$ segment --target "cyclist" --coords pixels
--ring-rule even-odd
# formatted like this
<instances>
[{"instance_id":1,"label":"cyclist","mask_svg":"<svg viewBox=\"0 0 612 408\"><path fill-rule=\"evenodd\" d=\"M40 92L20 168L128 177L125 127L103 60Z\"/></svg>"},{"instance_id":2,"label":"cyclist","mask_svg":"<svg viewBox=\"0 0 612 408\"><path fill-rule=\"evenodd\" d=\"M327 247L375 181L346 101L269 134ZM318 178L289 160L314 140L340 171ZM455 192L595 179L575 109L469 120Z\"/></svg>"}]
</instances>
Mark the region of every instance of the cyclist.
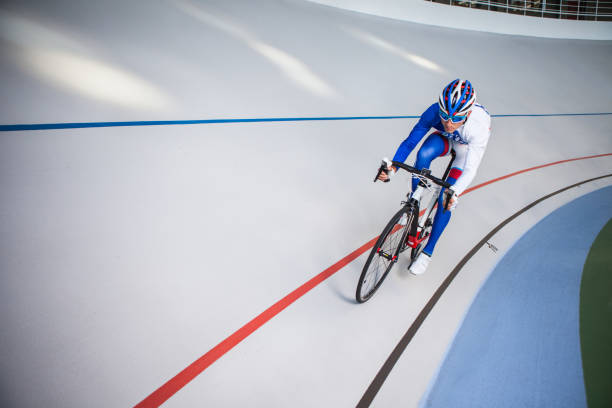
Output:
<instances>
[{"instance_id":1,"label":"cyclist","mask_svg":"<svg viewBox=\"0 0 612 408\"><path fill-rule=\"evenodd\" d=\"M468 80L456 79L444 88L437 103L432 104L422 115L408 136L399 146L393 160L399 162L404 162L412 151L432 127L436 130L427 137L419 150L414 167L419 169L430 168L430 164L434 158L449 155L451 150L455 150L456 156L447 180L453 187L454 193L450 199L450 203L443 203L444 190L441 191L438 200L438 209L435 215L429 240L422 252L410 266L409 271L416 275L423 274L429 264L437 241L450 220L451 212L457 205L458 197L467 188L474 178L483 156L490 135L491 125L490 115L483 106L476 103L476 91ZM388 181L397 170L387 159L388 170L380 174L379 180ZM418 179L412 178L412 192L417 187Z\"/></svg>"}]
</instances>

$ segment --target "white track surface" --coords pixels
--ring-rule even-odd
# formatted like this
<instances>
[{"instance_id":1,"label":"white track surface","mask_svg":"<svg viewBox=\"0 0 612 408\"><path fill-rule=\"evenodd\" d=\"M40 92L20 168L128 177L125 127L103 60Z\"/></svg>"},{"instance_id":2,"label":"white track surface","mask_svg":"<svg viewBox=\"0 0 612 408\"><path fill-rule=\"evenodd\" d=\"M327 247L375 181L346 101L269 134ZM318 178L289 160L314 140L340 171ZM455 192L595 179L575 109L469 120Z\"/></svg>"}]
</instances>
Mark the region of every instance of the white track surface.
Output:
<instances>
[{"instance_id":1,"label":"white track surface","mask_svg":"<svg viewBox=\"0 0 612 408\"><path fill-rule=\"evenodd\" d=\"M129 127L0 133L0 221L2 406L55 407L79 406L102 407L134 405L286 294L377 235L405 196L408 178L399 177L388 185L371 181L382 156L391 156L416 121L412 119ZM492 114L612 112L612 42L545 40L438 28L353 13L301 1L188 1L4 2L0 8L2 110L0 124L281 117L417 115L434 102L441 87L456 77L467 77L475 84L480 100ZM165 406L351 407L357 403L389 354L449 271L491 228L537 198L576 182L612 172L611 156L548 167L493 184L463 196L426 275L409 277L401 261L372 300L360 306L352 298L365 255L357 259L268 322L168 400ZM500 251L481 250L461 272L408 347L372 404L381 407L416 407L438 367L467 307L488 272L523 232L548 213L576 197L612 182L606 179L558 195L520 217L492 240ZM526 168L564 159L612 152L612 116L495 118L489 148L473 185Z\"/></svg>"}]
</instances>

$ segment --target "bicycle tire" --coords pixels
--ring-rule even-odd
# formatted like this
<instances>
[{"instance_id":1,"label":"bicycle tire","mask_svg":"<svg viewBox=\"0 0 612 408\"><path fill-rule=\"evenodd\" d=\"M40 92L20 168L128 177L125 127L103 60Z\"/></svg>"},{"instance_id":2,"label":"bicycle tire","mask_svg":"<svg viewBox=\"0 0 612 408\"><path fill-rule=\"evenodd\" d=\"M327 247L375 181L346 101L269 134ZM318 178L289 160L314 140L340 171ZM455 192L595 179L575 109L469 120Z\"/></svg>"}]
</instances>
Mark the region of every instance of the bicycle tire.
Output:
<instances>
[{"instance_id":1,"label":"bicycle tire","mask_svg":"<svg viewBox=\"0 0 612 408\"><path fill-rule=\"evenodd\" d=\"M356 293L356 299L358 303L363 303L370 299L380 286L396 262L400 253L405 245L408 232L415 216L414 211L411 207L405 206L398 211L390 220L377 240L369 255L363 268L358 283ZM406 222L404 226L398 224L404 214L406 214ZM381 263L382 261L383 271L380 270ZM397 229L396 225L400 225ZM388 243L387 247L384 246Z\"/></svg>"}]
</instances>

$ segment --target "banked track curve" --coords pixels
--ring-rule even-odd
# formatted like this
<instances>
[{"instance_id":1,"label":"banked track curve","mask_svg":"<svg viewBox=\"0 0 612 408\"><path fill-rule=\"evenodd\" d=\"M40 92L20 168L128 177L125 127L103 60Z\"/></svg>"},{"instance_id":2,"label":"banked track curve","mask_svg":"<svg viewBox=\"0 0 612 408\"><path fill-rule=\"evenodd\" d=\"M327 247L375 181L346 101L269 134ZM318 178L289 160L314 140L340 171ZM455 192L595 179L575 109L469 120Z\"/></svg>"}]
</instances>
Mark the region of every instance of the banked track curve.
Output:
<instances>
[{"instance_id":1,"label":"banked track curve","mask_svg":"<svg viewBox=\"0 0 612 408\"><path fill-rule=\"evenodd\" d=\"M281 299L225 339L173 377L135 406L137 408L158 407L171 397L239 343L305 294L373 247L378 237L370 240ZM487 238L470 251L451 273L452 277L444 289L440 289L444 284L440 286L391 355L360 401L358 407L367 407L372 401L391 369L422 323L429 311L422 315L430 303L432 308L446 288L462 267L473 254L489 239ZM517 171L479 184L466 190L463 195L492 184L517 175L543 168L570 162L612 156L612 153L607 153L561 160ZM557 191L536 201L523 209L521 213L532 207L547 198L581 184L598 179L612 176L608 174L594 179L589 179ZM493 230L491 236L509 222L521 214L516 213Z\"/></svg>"}]
</instances>

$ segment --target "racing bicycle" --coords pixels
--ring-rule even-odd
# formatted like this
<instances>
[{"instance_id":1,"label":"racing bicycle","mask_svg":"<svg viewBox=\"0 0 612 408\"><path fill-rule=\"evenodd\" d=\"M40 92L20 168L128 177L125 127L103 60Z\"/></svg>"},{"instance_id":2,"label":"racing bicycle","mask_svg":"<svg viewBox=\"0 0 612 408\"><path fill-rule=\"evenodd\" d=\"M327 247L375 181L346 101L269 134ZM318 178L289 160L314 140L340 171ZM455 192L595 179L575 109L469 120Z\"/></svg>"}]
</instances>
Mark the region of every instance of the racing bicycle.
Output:
<instances>
[{"instance_id":1,"label":"racing bicycle","mask_svg":"<svg viewBox=\"0 0 612 408\"><path fill-rule=\"evenodd\" d=\"M400 162L392 161L394 167L407 171L420 180L414 192L407 194L407 200L402 202L402 208L392 217L379 236L366 261L360 276L356 292L356 302L363 303L370 299L382 283L398 260L399 255L410 248L410 264L416 259L426 244L431 232L436 211L438 211L436 202L443 187L445 196L444 203L448 203L453 191L450 184L446 181L455 157L456 152L452 151L450 161L441 179L434 177L429 169L418 169ZM384 161L379 169L374 181L376 181L381 172L388 170Z\"/></svg>"}]
</instances>

